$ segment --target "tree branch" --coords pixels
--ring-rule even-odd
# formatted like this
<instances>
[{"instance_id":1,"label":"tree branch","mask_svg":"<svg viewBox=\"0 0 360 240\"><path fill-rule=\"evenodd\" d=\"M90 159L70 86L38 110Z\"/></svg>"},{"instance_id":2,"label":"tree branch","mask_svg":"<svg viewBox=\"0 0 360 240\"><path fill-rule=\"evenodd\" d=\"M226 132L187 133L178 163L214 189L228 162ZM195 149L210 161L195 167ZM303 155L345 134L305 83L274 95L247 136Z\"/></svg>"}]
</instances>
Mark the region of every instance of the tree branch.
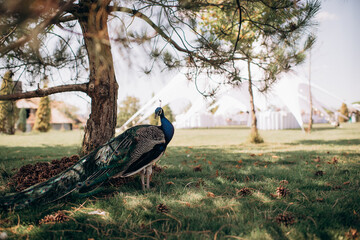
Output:
<instances>
[{"instance_id":1,"label":"tree branch","mask_svg":"<svg viewBox=\"0 0 360 240\"><path fill-rule=\"evenodd\" d=\"M32 30L30 34L25 35L21 37L16 41L8 45L0 47L0 57L4 56L5 55L12 50L18 48L22 46L27 42L38 35L39 34L45 31L47 27L55 22L57 18L63 14L64 10L71 5L74 0L70 1L70 2L65 4L55 12L49 15L49 17L48 17Z\"/></svg>"},{"instance_id":2,"label":"tree branch","mask_svg":"<svg viewBox=\"0 0 360 240\"><path fill-rule=\"evenodd\" d=\"M231 57L219 59L209 59L200 55L197 53L193 51L184 48L179 45L169 36L157 25L148 17L142 13L134 9L126 8L128 7L109 6L108 9L109 12L117 11L131 14L132 16L137 17L143 20L153 28L156 32L176 49L181 52L182 52L186 53L203 61L210 63L218 63L223 61L224 62L232 60L243 60L247 58L237 58Z\"/></svg>"},{"instance_id":3,"label":"tree branch","mask_svg":"<svg viewBox=\"0 0 360 240\"><path fill-rule=\"evenodd\" d=\"M87 82L82 84L78 84L62 85L48 88L44 89L37 89L37 90L20 93L16 93L7 95L0 95L0 101L3 100L15 100L27 98L40 97L46 96L57 93L67 92L78 91L87 93L88 91L88 86Z\"/></svg>"},{"instance_id":4,"label":"tree branch","mask_svg":"<svg viewBox=\"0 0 360 240\"><path fill-rule=\"evenodd\" d=\"M236 39L235 45L234 48L233 53L234 55L239 41L240 39L241 28L242 20L242 12L240 2L240 0L236 0L237 6L238 6L239 14L239 20L238 33Z\"/></svg>"}]
</instances>

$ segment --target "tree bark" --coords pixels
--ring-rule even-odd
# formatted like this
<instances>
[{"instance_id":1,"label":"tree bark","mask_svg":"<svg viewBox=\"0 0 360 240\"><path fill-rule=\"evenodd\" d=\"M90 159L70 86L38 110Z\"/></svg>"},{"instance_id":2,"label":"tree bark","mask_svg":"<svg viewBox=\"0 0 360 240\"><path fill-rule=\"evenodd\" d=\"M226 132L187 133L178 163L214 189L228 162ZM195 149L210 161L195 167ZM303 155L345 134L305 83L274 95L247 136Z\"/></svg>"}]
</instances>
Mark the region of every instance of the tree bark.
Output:
<instances>
[{"instance_id":1,"label":"tree bark","mask_svg":"<svg viewBox=\"0 0 360 240\"><path fill-rule=\"evenodd\" d=\"M252 86L251 70L250 67L250 60L248 60L248 69L249 87L248 89L250 97L251 116L251 133L252 135L255 134L257 135L258 134L257 123L256 113L255 108L253 95Z\"/></svg>"},{"instance_id":2,"label":"tree bark","mask_svg":"<svg viewBox=\"0 0 360 240\"><path fill-rule=\"evenodd\" d=\"M106 8L111 0L101 0L94 3L90 1L83 1L82 12L87 13L79 16L79 21L83 34L86 48L88 53L89 67L90 74L89 77L88 94L91 98L91 113L87 122L82 147L82 154L86 154L104 143L114 136L115 132L117 111L117 97L118 87L115 76L114 69L107 24L108 14Z\"/></svg>"}]
</instances>

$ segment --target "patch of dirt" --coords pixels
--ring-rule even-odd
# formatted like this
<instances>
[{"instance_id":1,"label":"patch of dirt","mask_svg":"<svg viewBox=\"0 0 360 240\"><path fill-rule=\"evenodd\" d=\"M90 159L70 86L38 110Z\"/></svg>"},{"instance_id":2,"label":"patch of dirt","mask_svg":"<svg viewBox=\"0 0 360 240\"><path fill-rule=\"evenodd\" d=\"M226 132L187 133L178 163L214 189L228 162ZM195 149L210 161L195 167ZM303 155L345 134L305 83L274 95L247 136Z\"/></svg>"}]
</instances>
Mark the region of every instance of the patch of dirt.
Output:
<instances>
[{"instance_id":1,"label":"patch of dirt","mask_svg":"<svg viewBox=\"0 0 360 240\"><path fill-rule=\"evenodd\" d=\"M21 191L35 184L46 181L50 178L55 176L70 167L74 165L81 158L77 155L73 155L69 157L64 157L60 160L55 159L50 162L42 162L34 164L28 164L20 168L17 173L10 178L8 185L15 188L16 191Z\"/></svg>"}]
</instances>

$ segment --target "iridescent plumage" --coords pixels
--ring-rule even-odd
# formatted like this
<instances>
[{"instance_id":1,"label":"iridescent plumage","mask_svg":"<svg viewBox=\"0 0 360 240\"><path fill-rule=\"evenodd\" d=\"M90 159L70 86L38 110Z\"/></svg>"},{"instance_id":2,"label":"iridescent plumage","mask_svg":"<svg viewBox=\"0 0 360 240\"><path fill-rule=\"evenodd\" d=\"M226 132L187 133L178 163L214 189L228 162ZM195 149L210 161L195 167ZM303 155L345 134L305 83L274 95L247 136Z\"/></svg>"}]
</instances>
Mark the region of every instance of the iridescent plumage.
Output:
<instances>
[{"instance_id":1,"label":"iridescent plumage","mask_svg":"<svg viewBox=\"0 0 360 240\"><path fill-rule=\"evenodd\" d=\"M83 157L74 165L63 172L45 182L40 183L30 187L18 193L10 194L4 197L0 198L0 206L4 208L20 208L33 203L46 203L55 201L73 193L82 194L87 194L93 192L96 188L107 180L113 177L127 177L140 172L143 189L145 189L144 174L148 175L146 187L149 188L149 184L151 172L152 164L162 156L174 133L174 129L171 123L165 118L162 108L157 108L155 112L161 119L161 126L147 125L140 125L130 128L120 135L112 139L105 144Z\"/></svg>"}]
</instances>

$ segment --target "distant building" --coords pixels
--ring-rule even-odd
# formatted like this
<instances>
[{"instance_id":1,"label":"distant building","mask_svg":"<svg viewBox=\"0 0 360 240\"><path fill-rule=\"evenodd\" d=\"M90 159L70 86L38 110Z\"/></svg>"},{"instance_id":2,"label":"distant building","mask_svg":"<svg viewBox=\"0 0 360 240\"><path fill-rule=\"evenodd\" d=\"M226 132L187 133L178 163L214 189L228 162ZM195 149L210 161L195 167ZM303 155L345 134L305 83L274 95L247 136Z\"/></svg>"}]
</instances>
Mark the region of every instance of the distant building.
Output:
<instances>
[{"instance_id":1,"label":"distant building","mask_svg":"<svg viewBox=\"0 0 360 240\"><path fill-rule=\"evenodd\" d=\"M80 117L77 119L72 119L67 116L56 107L66 104L62 102L52 101L51 104L51 119L50 123L52 129L57 130L71 130L75 127L82 126L84 125L86 120ZM36 117L36 112L39 106L40 98L31 98L29 99L22 99L17 101L16 104L17 108L25 108L27 113L26 128L27 132L31 131L34 125Z\"/></svg>"}]
</instances>

